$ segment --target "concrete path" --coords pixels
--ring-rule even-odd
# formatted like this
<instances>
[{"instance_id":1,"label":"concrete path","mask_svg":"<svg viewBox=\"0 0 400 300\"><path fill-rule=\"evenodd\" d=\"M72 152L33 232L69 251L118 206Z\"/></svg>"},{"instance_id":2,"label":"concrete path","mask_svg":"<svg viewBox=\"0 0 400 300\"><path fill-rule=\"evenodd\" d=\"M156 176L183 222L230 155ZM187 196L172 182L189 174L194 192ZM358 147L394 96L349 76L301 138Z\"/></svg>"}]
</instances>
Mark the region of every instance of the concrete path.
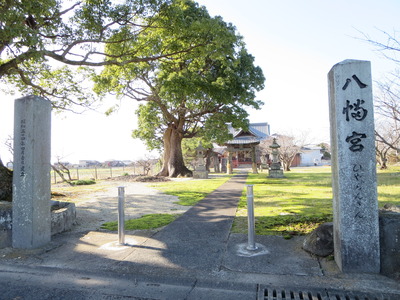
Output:
<instances>
[{"instance_id":1,"label":"concrete path","mask_svg":"<svg viewBox=\"0 0 400 300\"><path fill-rule=\"evenodd\" d=\"M236 212L238 202L243 191L246 179L246 174L240 174L231 179L190 209L178 219L153 236L142 245L143 248L138 249L126 258L126 261L141 263L151 261L162 264L166 263L171 267L177 268L181 271L191 270L214 271L218 271L221 266L234 217Z\"/></svg>"}]
</instances>

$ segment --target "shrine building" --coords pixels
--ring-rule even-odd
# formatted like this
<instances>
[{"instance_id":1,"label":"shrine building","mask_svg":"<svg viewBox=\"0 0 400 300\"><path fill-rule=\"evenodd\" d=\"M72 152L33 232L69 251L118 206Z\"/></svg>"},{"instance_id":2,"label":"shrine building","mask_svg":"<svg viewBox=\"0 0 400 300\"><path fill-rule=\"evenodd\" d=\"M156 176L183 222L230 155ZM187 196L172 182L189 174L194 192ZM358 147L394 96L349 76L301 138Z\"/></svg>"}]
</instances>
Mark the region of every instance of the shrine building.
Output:
<instances>
[{"instance_id":1,"label":"shrine building","mask_svg":"<svg viewBox=\"0 0 400 300\"><path fill-rule=\"evenodd\" d=\"M252 167L253 173L257 173L257 165L261 162L258 147L261 141L267 139L270 135L270 125L266 122L264 123L250 123L248 130L239 129L235 129L231 126L229 126L229 132L233 135L233 139L223 143L226 148L225 156L227 156L227 170L228 174L232 174L233 168L242 167Z\"/></svg>"}]
</instances>

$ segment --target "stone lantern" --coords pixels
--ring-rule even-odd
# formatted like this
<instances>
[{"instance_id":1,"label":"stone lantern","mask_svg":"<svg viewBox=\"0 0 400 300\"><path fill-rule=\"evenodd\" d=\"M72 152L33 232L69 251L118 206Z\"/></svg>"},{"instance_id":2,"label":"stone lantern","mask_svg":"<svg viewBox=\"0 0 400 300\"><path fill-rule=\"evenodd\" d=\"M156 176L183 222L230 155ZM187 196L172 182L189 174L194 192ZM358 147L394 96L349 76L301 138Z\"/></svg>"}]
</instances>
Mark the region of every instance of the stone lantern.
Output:
<instances>
[{"instance_id":1,"label":"stone lantern","mask_svg":"<svg viewBox=\"0 0 400 300\"><path fill-rule=\"evenodd\" d=\"M280 146L277 142L275 137L273 140L273 141L272 145L268 146L272 149L272 161L271 165L269 169L269 178L283 178L284 176L283 171L281 168L281 164L279 160L279 150Z\"/></svg>"},{"instance_id":2,"label":"stone lantern","mask_svg":"<svg viewBox=\"0 0 400 300\"><path fill-rule=\"evenodd\" d=\"M206 166L204 162L205 149L200 142L198 147L196 149L196 154L195 169L193 173L193 178L202 179L208 179L208 171L206 170Z\"/></svg>"}]
</instances>

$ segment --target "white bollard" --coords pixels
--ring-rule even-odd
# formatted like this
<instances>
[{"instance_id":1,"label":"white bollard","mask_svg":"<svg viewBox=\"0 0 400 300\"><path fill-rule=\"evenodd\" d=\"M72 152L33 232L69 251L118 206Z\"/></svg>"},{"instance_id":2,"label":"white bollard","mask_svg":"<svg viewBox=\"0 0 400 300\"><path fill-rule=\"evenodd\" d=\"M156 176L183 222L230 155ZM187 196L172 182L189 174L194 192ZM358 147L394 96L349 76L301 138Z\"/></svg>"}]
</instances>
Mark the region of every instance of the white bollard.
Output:
<instances>
[{"instance_id":1,"label":"white bollard","mask_svg":"<svg viewBox=\"0 0 400 300\"><path fill-rule=\"evenodd\" d=\"M125 199L125 191L123 186L119 186L121 187L118 187L118 230L119 244L124 246L125 242L125 225L124 227L125 219L124 207Z\"/></svg>"},{"instance_id":2,"label":"white bollard","mask_svg":"<svg viewBox=\"0 0 400 300\"><path fill-rule=\"evenodd\" d=\"M255 243L255 230L254 209L254 202L253 189L253 185L247 185L247 200L248 220L248 243L247 250L251 250L252 251L257 250L257 247Z\"/></svg>"}]
</instances>

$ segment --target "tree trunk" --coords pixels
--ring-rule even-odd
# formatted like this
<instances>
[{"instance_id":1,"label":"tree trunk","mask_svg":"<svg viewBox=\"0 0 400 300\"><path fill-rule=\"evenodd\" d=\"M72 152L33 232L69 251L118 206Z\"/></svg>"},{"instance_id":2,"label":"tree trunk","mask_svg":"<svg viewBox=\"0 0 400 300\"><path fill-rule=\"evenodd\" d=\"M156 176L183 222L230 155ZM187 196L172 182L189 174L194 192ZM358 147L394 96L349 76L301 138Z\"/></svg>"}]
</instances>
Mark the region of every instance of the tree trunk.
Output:
<instances>
[{"instance_id":1,"label":"tree trunk","mask_svg":"<svg viewBox=\"0 0 400 300\"><path fill-rule=\"evenodd\" d=\"M0 201L12 201L12 171L5 167L0 158Z\"/></svg>"},{"instance_id":2,"label":"tree trunk","mask_svg":"<svg viewBox=\"0 0 400 300\"><path fill-rule=\"evenodd\" d=\"M69 171L68 169L67 175L68 173L69 180L66 179L64 175L64 172L53 165L51 165L52 169L59 175L62 180L62 182L66 182L70 185L72 186L71 181L72 181L71 176Z\"/></svg>"},{"instance_id":3,"label":"tree trunk","mask_svg":"<svg viewBox=\"0 0 400 300\"><path fill-rule=\"evenodd\" d=\"M181 136L177 130L169 126L164 134L163 139L164 147L163 162L163 166L161 170L158 174L158 176L181 177L192 177L192 172L186 167L184 163L181 144L182 140Z\"/></svg>"},{"instance_id":4,"label":"tree trunk","mask_svg":"<svg viewBox=\"0 0 400 300\"><path fill-rule=\"evenodd\" d=\"M169 176L168 168L168 164L170 156L170 142L168 142L170 139L172 129L168 128L164 133L163 138L164 151L163 156L163 163L161 171L156 175L159 176L165 176L165 177Z\"/></svg>"}]
</instances>

